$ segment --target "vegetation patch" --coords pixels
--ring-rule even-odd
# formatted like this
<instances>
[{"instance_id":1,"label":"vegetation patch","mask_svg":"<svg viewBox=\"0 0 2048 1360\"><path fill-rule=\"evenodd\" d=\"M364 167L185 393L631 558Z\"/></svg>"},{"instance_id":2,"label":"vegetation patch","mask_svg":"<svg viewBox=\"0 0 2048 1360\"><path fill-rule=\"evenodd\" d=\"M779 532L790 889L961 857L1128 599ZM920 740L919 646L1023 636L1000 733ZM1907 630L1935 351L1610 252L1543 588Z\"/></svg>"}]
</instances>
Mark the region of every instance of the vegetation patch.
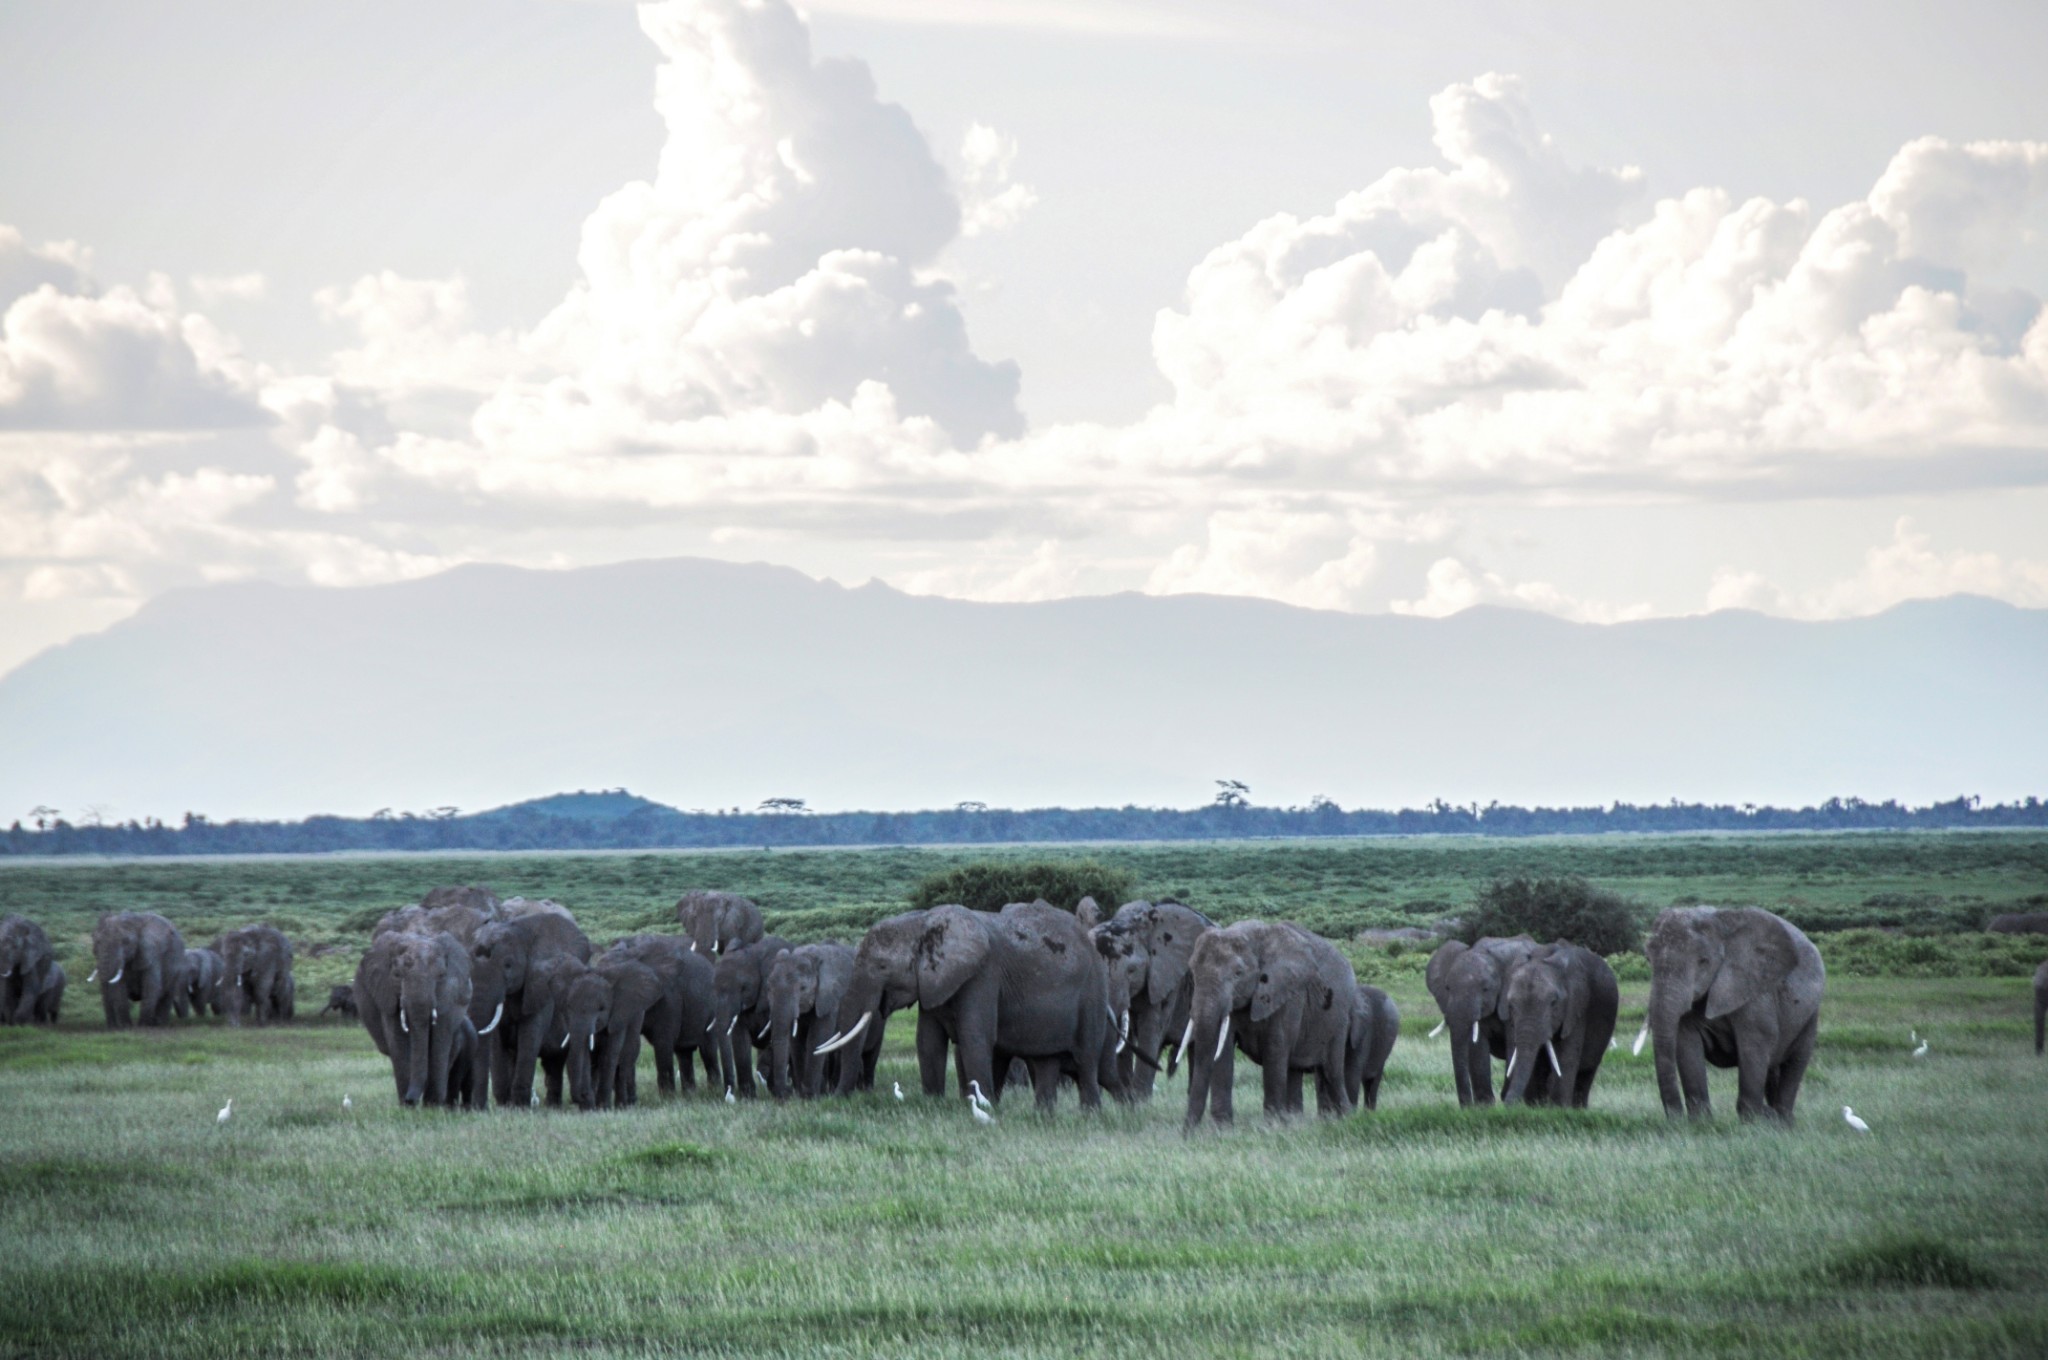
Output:
<instances>
[{"instance_id":1,"label":"vegetation patch","mask_svg":"<svg viewBox=\"0 0 2048 1360\"><path fill-rule=\"evenodd\" d=\"M920 880L909 893L910 907L921 910L952 902L975 910L995 911L1010 903L1042 900L1072 912L1083 897L1092 897L1107 915L1136 895L1132 873L1090 860L1054 861L1022 861L1005 859L973 862Z\"/></svg>"},{"instance_id":2,"label":"vegetation patch","mask_svg":"<svg viewBox=\"0 0 2048 1360\"><path fill-rule=\"evenodd\" d=\"M709 1170L719 1165L724 1159L724 1154L718 1150L699 1144L679 1141L656 1144L624 1155L620 1160L628 1165L661 1171L688 1170Z\"/></svg>"},{"instance_id":3,"label":"vegetation patch","mask_svg":"<svg viewBox=\"0 0 2048 1360\"><path fill-rule=\"evenodd\" d=\"M1938 1238L1924 1235L1905 1234L1884 1237L1840 1250L1819 1268L1818 1275L1830 1284L1871 1288L1943 1288L1959 1290L1982 1290L1999 1288L2002 1278L1958 1248Z\"/></svg>"},{"instance_id":4,"label":"vegetation patch","mask_svg":"<svg viewBox=\"0 0 2048 1360\"><path fill-rule=\"evenodd\" d=\"M1645 907L1615 892L1597 887L1579 875L1535 876L1517 874L1498 877L1477 894L1472 909L1461 918L1458 934L1467 944L1487 936L1510 937L1525 934L1542 943L1563 939L1603 955L1633 953L1640 948Z\"/></svg>"}]
</instances>

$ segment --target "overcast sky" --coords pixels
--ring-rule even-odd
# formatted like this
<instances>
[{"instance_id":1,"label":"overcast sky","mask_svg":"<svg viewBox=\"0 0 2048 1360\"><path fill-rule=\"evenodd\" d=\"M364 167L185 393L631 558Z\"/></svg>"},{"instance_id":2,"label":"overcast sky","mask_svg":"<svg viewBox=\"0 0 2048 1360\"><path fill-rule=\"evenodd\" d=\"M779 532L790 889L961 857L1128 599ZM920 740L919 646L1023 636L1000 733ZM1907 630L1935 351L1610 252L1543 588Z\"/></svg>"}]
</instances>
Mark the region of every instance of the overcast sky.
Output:
<instances>
[{"instance_id":1,"label":"overcast sky","mask_svg":"<svg viewBox=\"0 0 2048 1360\"><path fill-rule=\"evenodd\" d=\"M473 560L566 565L681 553L777 562L846 581L997 600L1133 589L1255 594L1323 608L1439 614L1491 600L1595 621L1736 607L1829 618L1961 590L2048 606L2048 260L2048 8L2029 0L1946 3L1144 3L1128 0L684 0L642 7L557 0L283 6L268 0L69 0L0 6L0 670L176 586L254 576L335 586L398 579Z\"/></svg>"}]
</instances>

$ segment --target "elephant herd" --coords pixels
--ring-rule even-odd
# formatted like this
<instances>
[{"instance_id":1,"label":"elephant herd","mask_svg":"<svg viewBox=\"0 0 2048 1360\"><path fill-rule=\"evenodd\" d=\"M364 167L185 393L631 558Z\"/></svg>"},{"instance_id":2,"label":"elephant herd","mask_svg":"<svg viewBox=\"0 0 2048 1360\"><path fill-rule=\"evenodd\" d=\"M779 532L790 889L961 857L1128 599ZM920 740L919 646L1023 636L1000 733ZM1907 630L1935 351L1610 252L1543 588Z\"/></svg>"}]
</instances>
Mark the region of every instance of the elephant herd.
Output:
<instances>
[{"instance_id":1,"label":"elephant herd","mask_svg":"<svg viewBox=\"0 0 2048 1360\"><path fill-rule=\"evenodd\" d=\"M794 944L766 932L759 907L735 893L691 891L675 907L680 933L630 935L599 951L563 906L465 886L438 889L379 920L350 985L334 988L327 1008L357 1017L391 1067L400 1102L468 1108L573 1103L583 1110L636 1103L639 1049L650 1046L660 1093L695 1089L697 1065L725 1099L838 1095L871 1088L890 1015L914 1007L919 1081L926 1096L945 1096L950 1064L957 1092L999 1102L1006 1089L1028 1083L1041 1110L1070 1082L1084 1108L1150 1099L1157 1076L1188 1066L1185 1123L1231 1122L1236 1056L1261 1068L1263 1109L1271 1117L1300 1113L1310 1076L1321 1115L1374 1108L1402 1017L1330 942L1293 923L1247 920L1223 927L1178 901L1132 901L1105 918L1090 898L1070 912L1038 900L985 913L950 904L888 917L856 943ZM1739 1116L1790 1121L1814 1047L1826 974L1818 951L1799 929L1766 910L1685 907L1660 914L1645 945L1653 977L1638 1051L1652 1040L1659 1096L1668 1115L1709 1116L1707 1066L1737 1069ZM1495 1100L1493 1062L1504 1061L1500 1100L1583 1108L1614 1037L1620 990L1608 962L1581 946L1518 938L1443 943L1427 962L1426 983L1447 1028L1455 1093L1465 1106ZM230 929L209 948L188 949L174 925L153 912L106 914L93 930L94 971L109 1028L210 1012L263 1024L292 1018L295 996L290 941L268 924ZM40 925L13 915L0 922L0 1022L56 1022L66 978ZM2034 976L2036 1052L2048 1042L2048 962Z\"/></svg>"},{"instance_id":2,"label":"elephant herd","mask_svg":"<svg viewBox=\"0 0 2048 1360\"><path fill-rule=\"evenodd\" d=\"M227 931L206 948L188 948L175 925L154 912L115 912L100 917L91 940L95 966L87 981L98 984L107 1028L164 1026L174 1017L221 1015L234 1025L246 1018L260 1025L291 1019L295 1001L292 946L283 934L267 924L248 925ZM57 1024L67 980L42 925L18 915L0 920L0 1022Z\"/></svg>"}]
</instances>

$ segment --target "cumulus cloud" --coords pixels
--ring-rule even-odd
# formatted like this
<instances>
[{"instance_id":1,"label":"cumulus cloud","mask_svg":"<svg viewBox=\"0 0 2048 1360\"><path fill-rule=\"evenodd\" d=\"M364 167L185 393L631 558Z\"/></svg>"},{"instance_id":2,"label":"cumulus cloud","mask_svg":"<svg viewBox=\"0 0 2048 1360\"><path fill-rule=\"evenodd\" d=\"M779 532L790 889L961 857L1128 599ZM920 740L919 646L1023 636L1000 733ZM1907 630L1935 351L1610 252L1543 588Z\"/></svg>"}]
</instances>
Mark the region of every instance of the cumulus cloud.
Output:
<instances>
[{"instance_id":1,"label":"cumulus cloud","mask_svg":"<svg viewBox=\"0 0 2048 1360\"><path fill-rule=\"evenodd\" d=\"M190 283L194 296L202 306L214 306L224 302L253 302L262 300L267 294L267 280L261 272L246 272L233 275L201 275L191 277Z\"/></svg>"},{"instance_id":2,"label":"cumulus cloud","mask_svg":"<svg viewBox=\"0 0 2048 1360\"><path fill-rule=\"evenodd\" d=\"M1917 528L1909 516L1896 520L1891 541L1870 548L1858 572L1811 592L1788 591L1770 582L1761 573L1729 568L1717 573L1707 595L1707 609L1743 608L1806 619L1853 617L1877 612L1904 601L1960 594L1982 595L2029 607L2048 607L2048 560L2007 559L1996 553L1938 549L1928 533Z\"/></svg>"},{"instance_id":3,"label":"cumulus cloud","mask_svg":"<svg viewBox=\"0 0 2048 1360\"><path fill-rule=\"evenodd\" d=\"M1455 557L1441 557L1427 570L1425 594L1413 600L1393 600L1389 606L1392 613L1433 618L1445 617L1483 603L1530 609L1582 622L1613 623L1650 617L1655 611L1646 603L1621 605L1575 597L1544 581L1512 582L1492 571L1474 570Z\"/></svg>"},{"instance_id":4,"label":"cumulus cloud","mask_svg":"<svg viewBox=\"0 0 2048 1360\"><path fill-rule=\"evenodd\" d=\"M376 393L399 396L434 390L487 393L513 372L520 362L517 338L509 332L489 334L475 332L464 278L412 279L385 271L361 278L347 288L332 287L320 290L313 301L324 319L351 324L362 342L356 347L337 352L330 361L331 374L338 382Z\"/></svg>"},{"instance_id":5,"label":"cumulus cloud","mask_svg":"<svg viewBox=\"0 0 2048 1360\"><path fill-rule=\"evenodd\" d=\"M1013 165L1018 152L1018 143L984 124L974 122L965 135L960 150L963 207L962 236L971 237L1007 229L1037 202L1035 191L1013 179Z\"/></svg>"}]
</instances>

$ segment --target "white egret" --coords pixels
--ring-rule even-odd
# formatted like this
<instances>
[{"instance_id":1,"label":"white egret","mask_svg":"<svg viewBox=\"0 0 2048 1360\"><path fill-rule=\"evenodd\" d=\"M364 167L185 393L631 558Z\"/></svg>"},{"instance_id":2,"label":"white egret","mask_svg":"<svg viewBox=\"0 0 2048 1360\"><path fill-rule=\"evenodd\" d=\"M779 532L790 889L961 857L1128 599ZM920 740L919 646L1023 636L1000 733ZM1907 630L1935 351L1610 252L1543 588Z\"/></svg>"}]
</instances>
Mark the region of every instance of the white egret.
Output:
<instances>
[{"instance_id":1,"label":"white egret","mask_svg":"<svg viewBox=\"0 0 2048 1360\"><path fill-rule=\"evenodd\" d=\"M894 1098L900 1102L906 1099L905 1095L899 1081L892 1084Z\"/></svg>"},{"instance_id":2,"label":"white egret","mask_svg":"<svg viewBox=\"0 0 2048 1360\"><path fill-rule=\"evenodd\" d=\"M724 1100L728 1105L734 1105L737 1103L734 1088L729 1085L725 1089Z\"/></svg>"},{"instance_id":3,"label":"white egret","mask_svg":"<svg viewBox=\"0 0 2048 1360\"><path fill-rule=\"evenodd\" d=\"M345 1093L342 1099L341 1106L345 1112L352 1109L352 1101L349 1095Z\"/></svg>"},{"instance_id":4,"label":"white egret","mask_svg":"<svg viewBox=\"0 0 2048 1360\"><path fill-rule=\"evenodd\" d=\"M971 1105L970 1107L974 1118L979 1125L991 1125L996 1121L994 1116L979 1106Z\"/></svg>"},{"instance_id":5,"label":"white egret","mask_svg":"<svg viewBox=\"0 0 2048 1360\"><path fill-rule=\"evenodd\" d=\"M969 1101L978 1110L984 1111L992 1109L992 1104L982 1093L977 1080L970 1080L969 1085Z\"/></svg>"},{"instance_id":6,"label":"white egret","mask_svg":"<svg viewBox=\"0 0 2048 1360\"><path fill-rule=\"evenodd\" d=\"M1930 1049L1928 1041L1923 1039L1919 1041L1918 1047L1913 1050L1911 1056L1917 1059L1926 1057Z\"/></svg>"},{"instance_id":7,"label":"white egret","mask_svg":"<svg viewBox=\"0 0 2048 1360\"><path fill-rule=\"evenodd\" d=\"M1851 1107L1844 1105L1842 1109L1843 1118L1852 1130L1860 1134L1868 1135L1871 1127L1861 1118L1856 1115Z\"/></svg>"},{"instance_id":8,"label":"white egret","mask_svg":"<svg viewBox=\"0 0 2048 1360\"><path fill-rule=\"evenodd\" d=\"M217 1114L216 1125L224 1125L230 1120L233 1100L229 1098L226 1103Z\"/></svg>"}]
</instances>

